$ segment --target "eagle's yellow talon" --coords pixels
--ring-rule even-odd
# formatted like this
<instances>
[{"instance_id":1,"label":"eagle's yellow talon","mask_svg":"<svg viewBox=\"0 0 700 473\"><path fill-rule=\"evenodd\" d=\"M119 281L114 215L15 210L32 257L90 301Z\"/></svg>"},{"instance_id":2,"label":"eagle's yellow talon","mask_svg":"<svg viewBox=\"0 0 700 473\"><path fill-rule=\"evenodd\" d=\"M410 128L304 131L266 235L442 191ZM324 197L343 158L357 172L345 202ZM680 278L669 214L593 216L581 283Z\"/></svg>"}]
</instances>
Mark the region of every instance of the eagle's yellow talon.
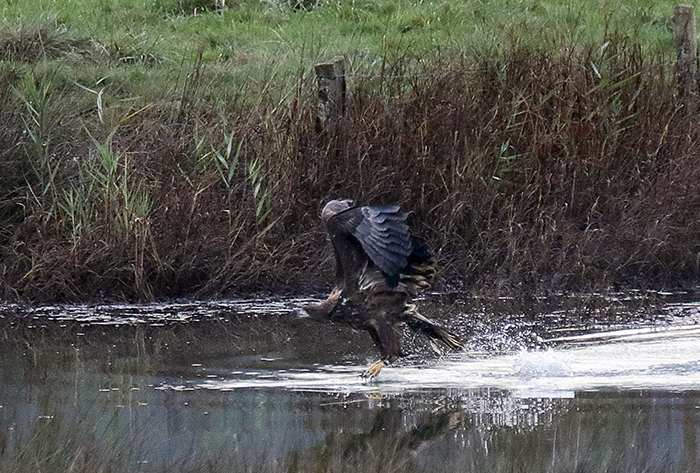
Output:
<instances>
[{"instance_id":1,"label":"eagle's yellow talon","mask_svg":"<svg viewBox=\"0 0 700 473\"><path fill-rule=\"evenodd\" d=\"M378 376L381 370L387 364L383 360L379 360L371 365L361 376L368 379L374 378Z\"/></svg>"}]
</instances>

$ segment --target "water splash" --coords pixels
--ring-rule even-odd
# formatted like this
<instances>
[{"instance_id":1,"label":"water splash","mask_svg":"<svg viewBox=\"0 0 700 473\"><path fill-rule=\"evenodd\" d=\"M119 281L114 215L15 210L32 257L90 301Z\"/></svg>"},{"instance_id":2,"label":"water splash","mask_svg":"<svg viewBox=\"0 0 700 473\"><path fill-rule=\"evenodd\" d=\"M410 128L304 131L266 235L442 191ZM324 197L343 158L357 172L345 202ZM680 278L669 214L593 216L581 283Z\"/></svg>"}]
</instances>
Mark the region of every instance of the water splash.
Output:
<instances>
[{"instance_id":1,"label":"water splash","mask_svg":"<svg viewBox=\"0 0 700 473\"><path fill-rule=\"evenodd\" d=\"M464 353L427 363L391 366L384 369L377 380L368 382L360 377L365 367L354 365L346 366L322 365L303 370L280 370L250 371L196 384L196 388L222 391L245 388L277 388L295 390L352 393L375 393L379 395L394 395L424 389L443 388L464 390L490 388L511 391L524 398L543 397L572 397L575 392L585 390L632 390L647 389L676 391L700 390L700 327L687 326L664 329L633 329L566 337L558 347L542 350L521 351L497 355Z\"/></svg>"},{"instance_id":2,"label":"water splash","mask_svg":"<svg viewBox=\"0 0 700 473\"><path fill-rule=\"evenodd\" d=\"M519 352L516 358L514 370L514 375L523 378L560 377L572 375L572 370L570 366L571 357L565 352L555 351L550 348L546 350L527 351L525 350Z\"/></svg>"}]
</instances>

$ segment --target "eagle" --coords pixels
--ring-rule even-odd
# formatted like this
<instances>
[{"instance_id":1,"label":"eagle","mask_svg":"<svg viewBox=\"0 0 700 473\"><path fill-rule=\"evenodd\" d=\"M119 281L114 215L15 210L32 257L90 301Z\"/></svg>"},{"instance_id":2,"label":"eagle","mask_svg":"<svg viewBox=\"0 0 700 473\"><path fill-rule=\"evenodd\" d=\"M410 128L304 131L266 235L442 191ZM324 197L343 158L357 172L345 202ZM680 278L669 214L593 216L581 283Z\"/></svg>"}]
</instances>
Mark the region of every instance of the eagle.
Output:
<instances>
[{"instance_id":1,"label":"eagle","mask_svg":"<svg viewBox=\"0 0 700 473\"><path fill-rule=\"evenodd\" d=\"M405 323L413 331L426 335L433 346L440 345L455 350L461 350L464 345L458 337L419 313L416 305L411 302L417 291L430 286L429 280L433 277L435 270L432 258L423 242L410 234L406 221L407 214L401 212L399 206L355 206L351 199L328 201L320 214L333 246L336 260L336 274L331 293L325 301L317 304L306 305L294 311L297 317L341 323L369 333L381 356L380 360L372 364L362 375L370 379L376 377L384 366L404 356L395 326Z\"/></svg>"}]
</instances>

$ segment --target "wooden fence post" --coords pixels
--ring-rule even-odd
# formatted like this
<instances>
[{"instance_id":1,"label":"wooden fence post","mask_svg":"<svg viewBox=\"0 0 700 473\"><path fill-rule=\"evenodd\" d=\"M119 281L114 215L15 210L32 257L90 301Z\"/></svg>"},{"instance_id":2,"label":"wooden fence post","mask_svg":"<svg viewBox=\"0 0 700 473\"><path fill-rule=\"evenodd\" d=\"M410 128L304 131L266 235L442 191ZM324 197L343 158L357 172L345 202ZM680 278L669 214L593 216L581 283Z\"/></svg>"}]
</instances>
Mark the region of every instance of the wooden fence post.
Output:
<instances>
[{"instance_id":1,"label":"wooden fence post","mask_svg":"<svg viewBox=\"0 0 700 473\"><path fill-rule=\"evenodd\" d=\"M345 68L345 62L343 57L337 57L330 63L315 64L315 69L318 85L318 114L316 120L316 125L318 132L327 128L329 124L336 122L345 112L346 91Z\"/></svg>"},{"instance_id":2,"label":"wooden fence post","mask_svg":"<svg viewBox=\"0 0 700 473\"><path fill-rule=\"evenodd\" d=\"M674 14L675 36L677 52L677 61L674 70L676 81L679 87L680 92L688 101L688 105L694 104L698 91L698 61L696 33L696 28L694 16L694 7L687 5L676 5L674 9Z\"/></svg>"}]
</instances>

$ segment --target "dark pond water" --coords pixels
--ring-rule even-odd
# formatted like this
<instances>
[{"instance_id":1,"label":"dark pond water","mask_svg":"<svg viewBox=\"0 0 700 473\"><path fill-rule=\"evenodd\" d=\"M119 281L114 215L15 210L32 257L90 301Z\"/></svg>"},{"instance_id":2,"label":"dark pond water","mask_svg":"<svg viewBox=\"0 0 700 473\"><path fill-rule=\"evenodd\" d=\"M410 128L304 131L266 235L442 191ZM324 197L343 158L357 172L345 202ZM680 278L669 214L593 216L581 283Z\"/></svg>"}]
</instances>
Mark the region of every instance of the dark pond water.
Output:
<instances>
[{"instance_id":1,"label":"dark pond water","mask_svg":"<svg viewBox=\"0 0 700 473\"><path fill-rule=\"evenodd\" d=\"M422 312L449 326L469 341L463 353L438 356L421 339L405 333L405 345L414 355L382 371L378 379L369 383L357 376L377 357L368 336L343 327L293 320L286 313L306 300L254 300L180 304L32 307L2 306L0 314L0 471L156 472L169 471L414 472L700 472L700 306L690 295L638 294L489 300L452 295L431 295L421 302Z\"/></svg>"}]
</instances>

